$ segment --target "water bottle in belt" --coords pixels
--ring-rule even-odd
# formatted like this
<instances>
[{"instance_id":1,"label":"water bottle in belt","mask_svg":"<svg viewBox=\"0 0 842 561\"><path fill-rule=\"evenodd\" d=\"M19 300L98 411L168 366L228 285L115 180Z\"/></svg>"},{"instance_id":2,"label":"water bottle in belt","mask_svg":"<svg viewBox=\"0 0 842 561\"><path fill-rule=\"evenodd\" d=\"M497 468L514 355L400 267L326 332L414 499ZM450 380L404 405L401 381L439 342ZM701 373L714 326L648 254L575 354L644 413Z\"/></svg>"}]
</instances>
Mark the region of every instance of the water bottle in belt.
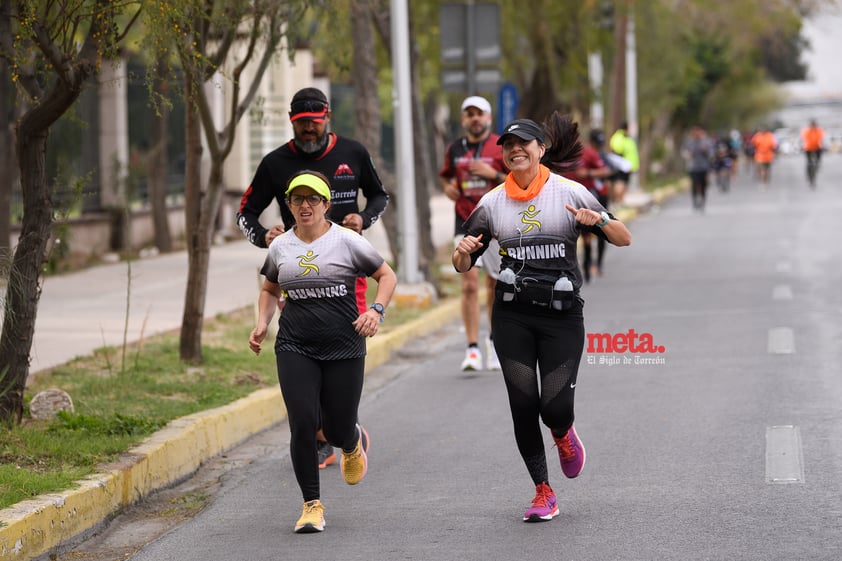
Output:
<instances>
[{"instance_id":1,"label":"water bottle in belt","mask_svg":"<svg viewBox=\"0 0 842 561\"><path fill-rule=\"evenodd\" d=\"M562 306L566 302L572 302L573 296L573 286L571 281L565 276L561 276L555 283L553 289L553 294L552 307L557 310L561 310L564 308L570 306Z\"/></svg>"}]
</instances>

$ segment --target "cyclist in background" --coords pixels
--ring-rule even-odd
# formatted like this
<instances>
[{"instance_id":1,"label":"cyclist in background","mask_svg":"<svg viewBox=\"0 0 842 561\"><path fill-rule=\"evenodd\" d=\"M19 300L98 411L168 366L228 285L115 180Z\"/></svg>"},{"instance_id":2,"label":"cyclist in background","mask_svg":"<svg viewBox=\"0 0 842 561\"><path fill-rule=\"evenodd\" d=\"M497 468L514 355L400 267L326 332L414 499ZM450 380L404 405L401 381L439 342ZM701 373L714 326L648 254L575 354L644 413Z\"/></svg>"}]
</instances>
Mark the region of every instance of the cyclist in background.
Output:
<instances>
[{"instance_id":1,"label":"cyclist in background","mask_svg":"<svg viewBox=\"0 0 842 561\"><path fill-rule=\"evenodd\" d=\"M815 119L811 119L808 127L802 130L801 135L801 141L802 149L806 155L807 169L807 175L810 187L815 187L815 181L819 166L823 149L824 138L825 134L823 129L819 127Z\"/></svg>"}]
</instances>

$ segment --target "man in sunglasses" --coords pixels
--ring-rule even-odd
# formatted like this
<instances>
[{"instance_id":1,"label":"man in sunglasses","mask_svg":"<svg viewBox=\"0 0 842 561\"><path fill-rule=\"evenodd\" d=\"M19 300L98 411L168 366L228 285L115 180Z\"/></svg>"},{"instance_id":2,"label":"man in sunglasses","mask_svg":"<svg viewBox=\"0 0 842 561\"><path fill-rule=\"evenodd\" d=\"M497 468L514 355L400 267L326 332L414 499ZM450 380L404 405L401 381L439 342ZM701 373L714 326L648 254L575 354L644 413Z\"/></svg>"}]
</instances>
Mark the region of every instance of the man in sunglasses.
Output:
<instances>
[{"instance_id":1,"label":"man in sunglasses","mask_svg":"<svg viewBox=\"0 0 842 561\"><path fill-rule=\"evenodd\" d=\"M303 170L317 171L329 178L331 193L331 205L328 215L329 220L360 233L375 223L385 210L389 198L367 149L357 141L336 135L328 130L331 114L328 99L322 91L308 86L298 91L291 100L289 115L294 134L292 139L264 156L249 186L243 195L237 217L237 224L248 240L258 247L267 248L272 240L294 224L294 218L284 201L284 190L291 176ZM259 221L260 214L275 200L279 205L283 223L266 228ZM366 295L367 284L365 276L357 279L356 296L358 308L362 314L367 310ZM321 469L332 463L337 458L332 448L325 441L319 448ZM358 195L361 190L365 198L365 206L361 211L358 205Z\"/></svg>"}]
</instances>

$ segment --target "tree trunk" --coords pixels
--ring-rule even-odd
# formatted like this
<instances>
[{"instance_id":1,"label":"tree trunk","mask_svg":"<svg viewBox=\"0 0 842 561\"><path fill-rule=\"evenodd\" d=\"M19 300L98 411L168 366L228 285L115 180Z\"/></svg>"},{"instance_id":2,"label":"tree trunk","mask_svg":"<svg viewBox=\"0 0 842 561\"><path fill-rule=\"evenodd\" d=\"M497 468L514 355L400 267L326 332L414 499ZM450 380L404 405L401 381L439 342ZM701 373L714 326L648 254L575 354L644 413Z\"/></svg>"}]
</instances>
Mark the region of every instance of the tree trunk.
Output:
<instances>
[{"instance_id":1,"label":"tree trunk","mask_svg":"<svg viewBox=\"0 0 842 561\"><path fill-rule=\"evenodd\" d=\"M218 214L223 188L223 160L214 159L211 163L210 175L207 190L203 191L198 222L192 245L192 249L189 253L188 273L182 331L181 359L199 365L202 361L202 343L203 321L208 282L210 255L213 237L215 219Z\"/></svg>"},{"instance_id":2,"label":"tree trunk","mask_svg":"<svg viewBox=\"0 0 842 561\"><path fill-rule=\"evenodd\" d=\"M437 178L433 174L433 159L430 153L428 140L430 136L424 103L421 97L421 89L419 71L420 53L416 39L415 27L410 20L410 49L412 74L411 79L414 152L416 218L419 237L419 254L420 258L419 269L429 283L434 280L433 270L436 257L436 250L432 238L430 198L436 185Z\"/></svg>"},{"instance_id":3,"label":"tree trunk","mask_svg":"<svg viewBox=\"0 0 842 561\"><path fill-rule=\"evenodd\" d=\"M185 235L187 239L188 261L188 278L180 339L180 357L183 361L199 365L202 361L201 342L203 307L197 308L198 303L204 304L204 289L207 280L197 279L198 270L207 271L210 256L199 248L210 246L201 239L200 219L201 215L201 159L202 155L201 132L201 124L194 99L197 94L190 78L185 76L185 152Z\"/></svg>"},{"instance_id":4,"label":"tree trunk","mask_svg":"<svg viewBox=\"0 0 842 561\"><path fill-rule=\"evenodd\" d=\"M667 137L669 125L670 115L665 112L657 115L646 132L641 129L640 155L640 182L642 187L647 186L649 172L652 164L652 155L656 139L662 139ZM669 162L663 161L664 166L668 166Z\"/></svg>"},{"instance_id":5,"label":"tree trunk","mask_svg":"<svg viewBox=\"0 0 842 561\"><path fill-rule=\"evenodd\" d=\"M366 0L368 21L366 27L359 23L352 27L355 53L358 49L357 42L361 45L368 45L367 49L375 49L372 39L363 34L370 32L372 24L380 39L390 59L392 55L389 23L390 9L388 0ZM401 204L395 175L385 171L381 154L380 143L377 148L376 164L380 171L381 177L390 195L389 210L383 214L382 219L391 252L396 263L400 251L398 218L400 214L399 210ZM375 92L374 97L376 97L376 82L371 82ZM376 75L376 68L371 71ZM355 76L357 72L356 65L354 71ZM360 86L366 87L365 83ZM355 92L357 87L355 83Z\"/></svg>"},{"instance_id":6,"label":"tree trunk","mask_svg":"<svg viewBox=\"0 0 842 561\"><path fill-rule=\"evenodd\" d=\"M193 364L202 364L202 346L203 317L207 288L211 241L211 228L205 225L203 230L201 226L195 234L194 241L195 246L188 254L188 271L180 346L180 354L181 360ZM207 217L201 216L200 223L206 221Z\"/></svg>"},{"instance_id":7,"label":"tree trunk","mask_svg":"<svg viewBox=\"0 0 842 561\"><path fill-rule=\"evenodd\" d=\"M352 64L352 83L354 91L355 126L355 137L369 150L390 197L389 209L381 216L392 256L397 259L398 246L397 195L393 177L386 171L381 149L382 141L382 116L379 105L376 52L372 30L373 11L370 0L353 0L350 5L350 13L353 49Z\"/></svg>"},{"instance_id":8,"label":"tree trunk","mask_svg":"<svg viewBox=\"0 0 842 561\"><path fill-rule=\"evenodd\" d=\"M159 113L153 118L151 134L153 141L153 145L147 157L147 176L149 197L152 213L155 245L160 252L165 253L171 252L173 248L172 238L169 226L168 213L166 201L167 189L167 149L169 114L169 106L165 103L159 103L157 107ZM160 59L155 64L154 90L160 95L161 99L166 99L169 95L169 85L165 77L166 67L164 60Z\"/></svg>"},{"instance_id":9,"label":"tree trunk","mask_svg":"<svg viewBox=\"0 0 842 561\"><path fill-rule=\"evenodd\" d=\"M377 70L375 56L375 49L369 13L369 2L365 0L352 0L350 7L352 40L354 46L352 58L352 83L354 91L355 127L355 137L375 155L379 156L382 137L381 130L382 120L377 89Z\"/></svg>"},{"instance_id":10,"label":"tree trunk","mask_svg":"<svg viewBox=\"0 0 842 561\"><path fill-rule=\"evenodd\" d=\"M4 209L0 214L0 274L7 270L6 261L11 256L11 206L13 187L17 181L18 175L15 164L14 139L12 125L15 108L16 90L13 86L8 69L8 63L4 60L0 60L0 177L5 178L0 183L0 209Z\"/></svg>"},{"instance_id":11,"label":"tree trunk","mask_svg":"<svg viewBox=\"0 0 842 561\"><path fill-rule=\"evenodd\" d=\"M53 209L47 186L46 155L48 128L36 127L32 129L22 124L18 131L18 141L19 167L21 176L24 210L21 234L13 257L7 290L2 334L0 334L0 420L19 424L23 411L23 395L29 371L29 355L33 340L38 303L41 295L40 275L51 233Z\"/></svg>"}]
</instances>

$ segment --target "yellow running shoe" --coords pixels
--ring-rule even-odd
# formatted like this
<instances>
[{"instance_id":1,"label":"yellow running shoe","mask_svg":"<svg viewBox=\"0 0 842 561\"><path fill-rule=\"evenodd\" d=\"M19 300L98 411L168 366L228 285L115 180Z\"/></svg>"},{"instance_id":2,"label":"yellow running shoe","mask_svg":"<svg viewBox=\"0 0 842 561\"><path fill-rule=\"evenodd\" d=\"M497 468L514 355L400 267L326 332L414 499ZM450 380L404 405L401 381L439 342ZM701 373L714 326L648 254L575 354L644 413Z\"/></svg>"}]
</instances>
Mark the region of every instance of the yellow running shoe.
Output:
<instances>
[{"instance_id":1,"label":"yellow running shoe","mask_svg":"<svg viewBox=\"0 0 842 561\"><path fill-rule=\"evenodd\" d=\"M324 508L320 500L314 500L304 503L301 517L298 520L294 529L295 533L313 533L323 531L325 526Z\"/></svg>"},{"instance_id":2,"label":"yellow running shoe","mask_svg":"<svg viewBox=\"0 0 842 561\"><path fill-rule=\"evenodd\" d=\"M352 452L346 452L342 449L342 455L340 464L341 472L346 483L350 485L358 484L364 477L367 471L367 457L366 453L369 446L369 439L368 434L361 425L357 425L360 435L359 439L355 448Z\"/></svg>"}]
</instances>

